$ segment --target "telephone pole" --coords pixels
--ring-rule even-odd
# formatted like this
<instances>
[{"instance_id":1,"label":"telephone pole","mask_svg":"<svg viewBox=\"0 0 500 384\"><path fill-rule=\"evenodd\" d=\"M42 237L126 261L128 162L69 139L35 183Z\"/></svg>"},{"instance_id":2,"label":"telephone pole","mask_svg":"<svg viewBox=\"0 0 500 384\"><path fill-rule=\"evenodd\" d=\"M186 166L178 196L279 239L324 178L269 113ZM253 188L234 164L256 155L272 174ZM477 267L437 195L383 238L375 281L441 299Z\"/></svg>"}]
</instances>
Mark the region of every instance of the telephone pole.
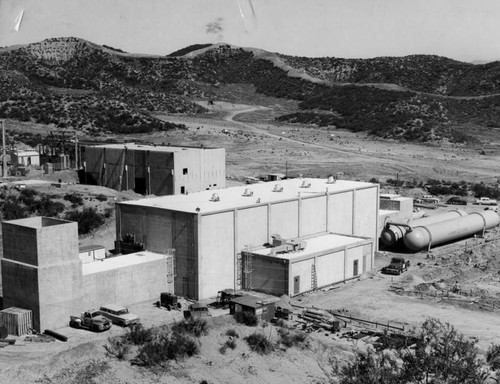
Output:
<instances>
[{"instance_id":1,"label":"telephone pole","mask_svg":"<svg viewBox=\"0 0 500 384\"><path fill-rule=\"evenodd\" d=\"M5 120L0 120L0 121L2 125L2 177L6 178L5 177L7 176L6 159L6 151L5 146L6 148L5 131Z\"/></svg>"}]
</instances>

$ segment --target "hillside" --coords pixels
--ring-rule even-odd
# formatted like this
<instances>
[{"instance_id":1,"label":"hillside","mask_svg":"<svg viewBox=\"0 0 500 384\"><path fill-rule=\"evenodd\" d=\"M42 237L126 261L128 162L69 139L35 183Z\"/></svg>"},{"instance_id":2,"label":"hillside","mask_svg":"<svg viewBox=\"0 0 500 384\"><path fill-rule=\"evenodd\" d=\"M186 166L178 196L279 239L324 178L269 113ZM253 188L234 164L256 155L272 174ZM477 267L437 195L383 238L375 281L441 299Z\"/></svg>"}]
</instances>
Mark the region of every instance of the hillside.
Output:
<instances>
[{"instance_id":1,"label":"hillside","mask_svg":"<svg viewBox=\"0 0 500 384\"><path fill-rule=\"evenodd\" d=\"M223 84L247 84L263 95L300 101L299 110L280 113L278 121L344 128L354 131L366 131L379 137L407 141L433 142L444 140L461 143L476 143L478 129L500 127L500 66L498 62L481 65L468 64L441 57L421 55L367 59L312 58L292 57L250 48L241 48L223 44L203 44L190 46L166 56L140 56L75 38L55 38L32 44L0 49L0 117L52 125L62 128L74 128L88 134L97 135L104 132L123 133L137 133L181 128L153 117L158 113L198 114L208 111L193 101L224 99Z\"/></svg>"}]
</instances>

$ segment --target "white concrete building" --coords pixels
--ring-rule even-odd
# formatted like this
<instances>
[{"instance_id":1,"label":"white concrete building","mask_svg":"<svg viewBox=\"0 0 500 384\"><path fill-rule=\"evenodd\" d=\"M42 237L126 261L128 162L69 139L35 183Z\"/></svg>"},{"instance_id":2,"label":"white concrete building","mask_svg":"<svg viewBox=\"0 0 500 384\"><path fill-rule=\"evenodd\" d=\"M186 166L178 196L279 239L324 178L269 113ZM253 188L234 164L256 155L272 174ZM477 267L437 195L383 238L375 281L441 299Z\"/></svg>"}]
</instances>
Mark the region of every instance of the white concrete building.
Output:
<instances>
[{"instance_id":1,"label":"white concrete building","mask_svg":"<svg viewBox=\"0 0 500 384\"><path fill-rule=\"evenodd\" d=\"M365 260L359 259L358 273L373 269L373 256L378 240L378 210L379 184L341 180L311 179L290 179L219 190L152 198L116 203L117 249L127 235L132 234L137 242L143 243L146 250L165 254L165 249L175 249L176 263L175 294L196 299L204 299L216 295L219 290L230 288L243 289L242 251L259 247L272 242L272 235L278 234L284 239L334 234L357 238L354 242L371 243L369 254L364 252ZM336 239L332 237L333 243L325 245L325 249L336 249Z\"/></svg>"}]
</instances>

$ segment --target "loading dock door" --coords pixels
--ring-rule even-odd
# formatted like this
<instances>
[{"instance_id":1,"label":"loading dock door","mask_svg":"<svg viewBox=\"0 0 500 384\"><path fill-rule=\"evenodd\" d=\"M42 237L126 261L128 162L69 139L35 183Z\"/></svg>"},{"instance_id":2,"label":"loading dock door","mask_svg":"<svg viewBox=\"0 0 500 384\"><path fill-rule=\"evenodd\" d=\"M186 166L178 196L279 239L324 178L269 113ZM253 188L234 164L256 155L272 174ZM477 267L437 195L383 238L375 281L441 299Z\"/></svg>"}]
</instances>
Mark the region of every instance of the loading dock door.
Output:
<instances>
[{"instance_id":1,"label":"loading dock door","mask_svg":"<svg viewBox=\"0 0 500 384\"><path fill-rule=\"evenodd\" d=\"M354 260L353 263L353 276L358 276L359 272L358 274L358 260Z\"/></svg>"},{"instance_id":2,"label":"loading dock door","mask_svg":"<svg viewBox=\"0 0 500 384\"><path fill-rule=\"evenodd\" d=\"M299 294L300 292L300 276L295 276L294 279L294 295Z\"/></svg>"}]
</instances>

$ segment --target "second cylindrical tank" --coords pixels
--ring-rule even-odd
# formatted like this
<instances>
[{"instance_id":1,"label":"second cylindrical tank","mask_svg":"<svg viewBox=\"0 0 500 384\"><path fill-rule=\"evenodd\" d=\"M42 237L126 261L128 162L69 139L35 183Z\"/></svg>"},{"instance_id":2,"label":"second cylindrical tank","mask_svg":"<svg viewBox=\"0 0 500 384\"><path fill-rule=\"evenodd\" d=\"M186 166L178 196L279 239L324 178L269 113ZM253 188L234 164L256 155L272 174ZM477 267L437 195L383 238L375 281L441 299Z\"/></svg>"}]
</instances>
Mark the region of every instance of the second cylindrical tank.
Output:
<instances>
[{"instance_id":1,"label":"second cylindrical tank","mask_svg":"<svg viewBox=\"0 0 500 384\"><path fill-rule=\"evenodd\" d=\"M472 235L485 229L489 229L494 227L500 223L499 217L497 213L491 210L474 212L466 216L453 219L441 222L415 227L404 235L403 240L406 247L413 251L417 251L427 247L430 245L434 245Z\"/></svg>"},{"instance_id":2,"label":"second cylindrical tank","mask_svg":"<svg viewBox=\"0 0 500 384\"><path fill-rule=\"evenodd\" d=\"M396 224L390 224L385 227L382 231L380 238L383 244L387 246L392 246L396 244L399 240L403 239L407 229L406 225L414 227L419 226L423 226L434 223L439 222L445 221L459 217L462 217L468 215L465 211L457 209L440 214L433 215L420 218L416 219L412 219L408 220L405 226L399 226Z\"/></svg>"}]
</instances>

